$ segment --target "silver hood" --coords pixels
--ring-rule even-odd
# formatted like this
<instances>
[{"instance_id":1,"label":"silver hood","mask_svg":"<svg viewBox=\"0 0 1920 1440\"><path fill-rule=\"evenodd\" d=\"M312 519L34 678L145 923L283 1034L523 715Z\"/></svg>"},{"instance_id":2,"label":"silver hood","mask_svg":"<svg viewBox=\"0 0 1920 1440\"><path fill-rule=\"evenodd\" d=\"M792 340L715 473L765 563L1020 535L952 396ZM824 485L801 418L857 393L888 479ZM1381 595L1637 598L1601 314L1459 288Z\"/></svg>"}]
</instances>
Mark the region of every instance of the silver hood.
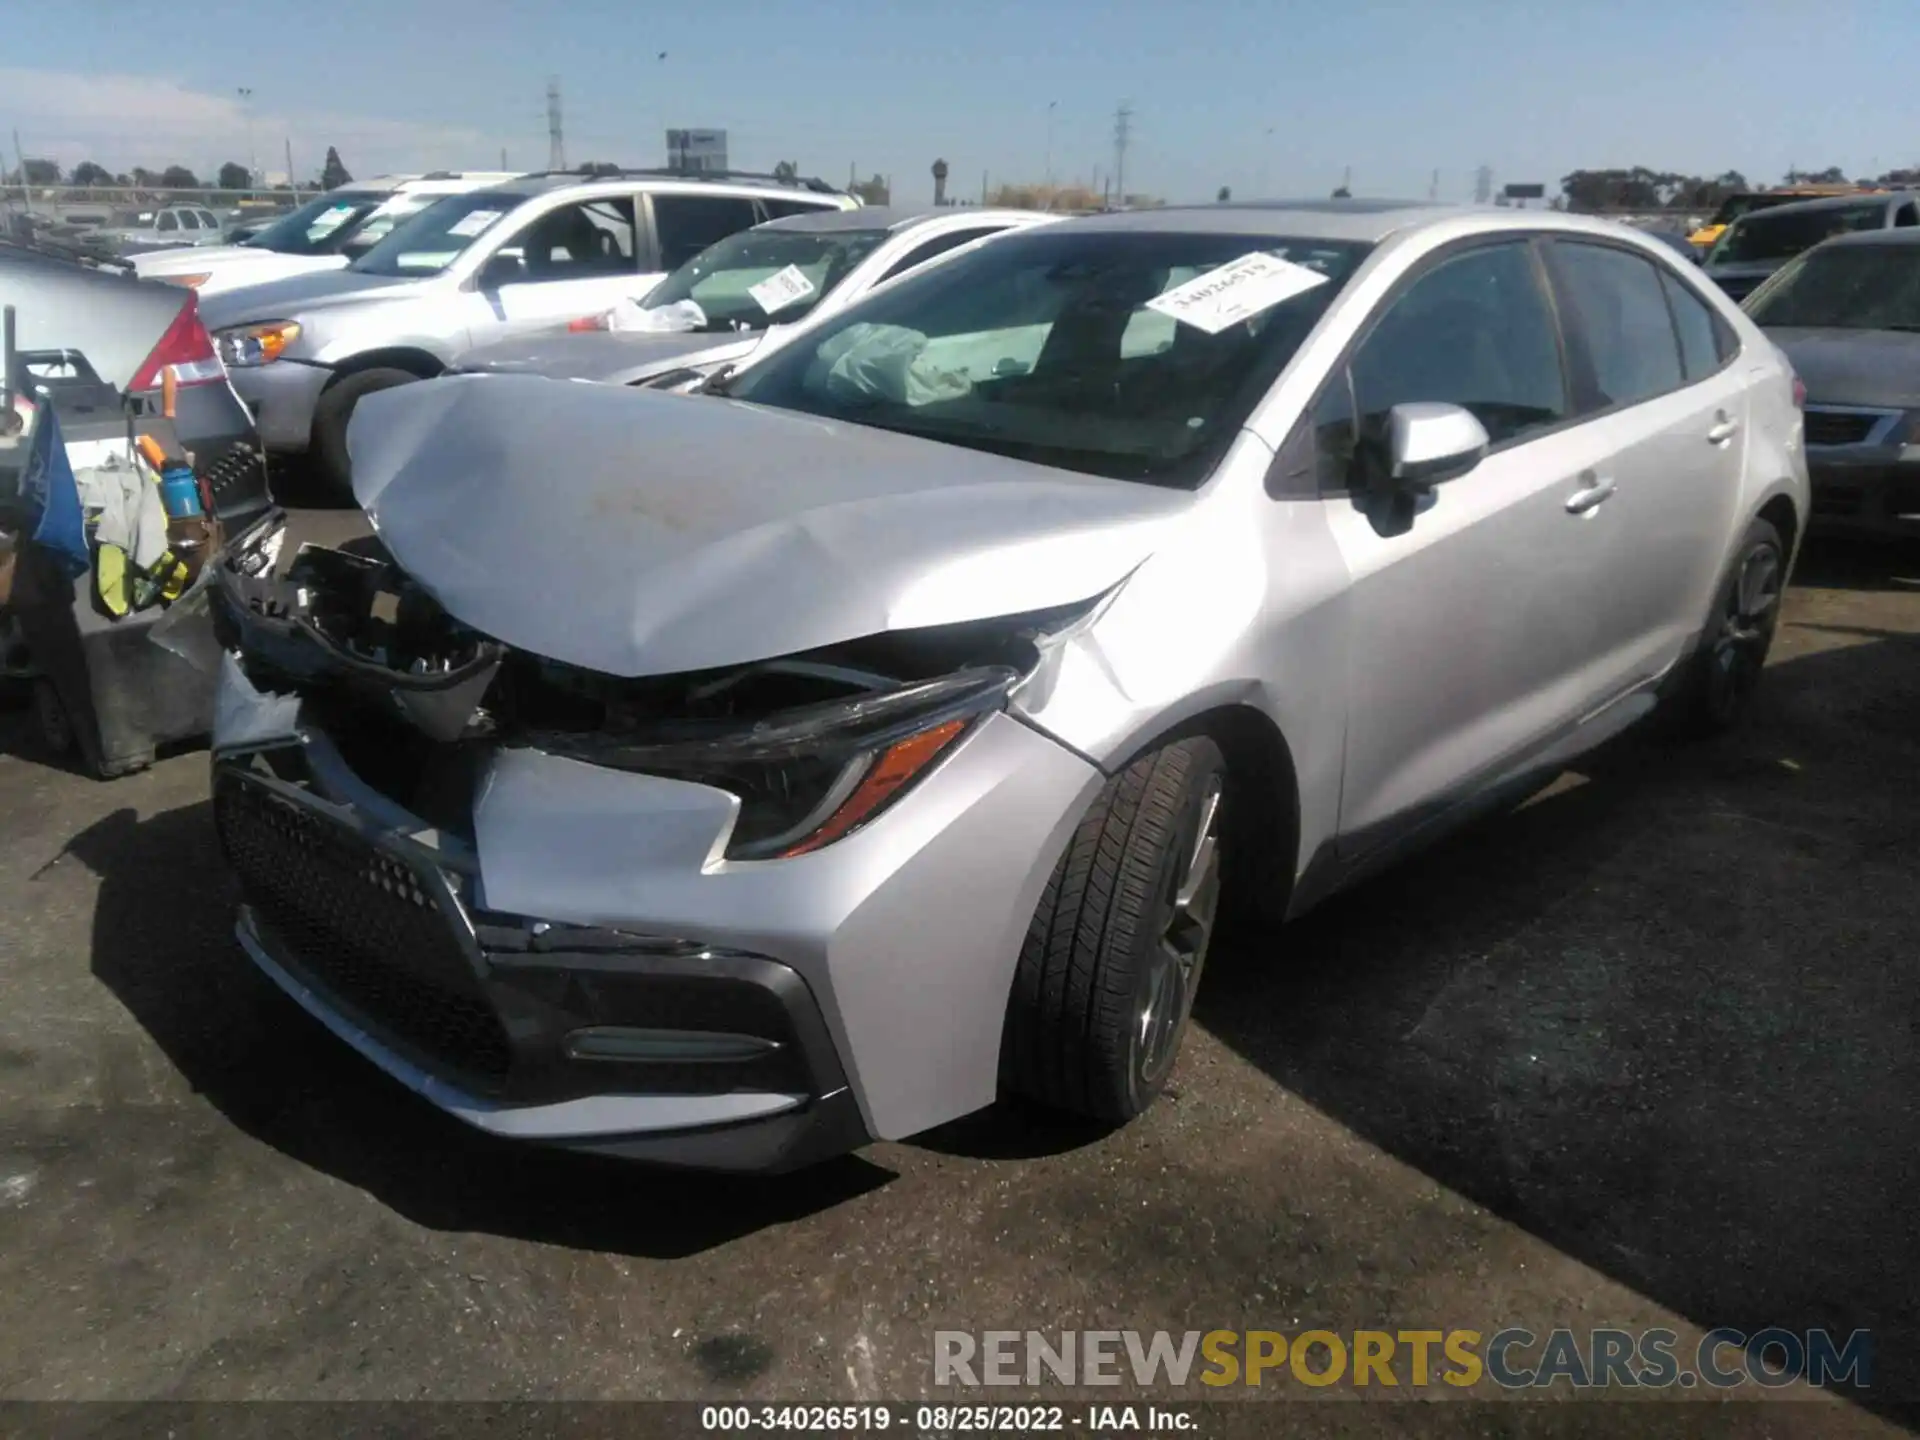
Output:
<instances>
[{"instance_id":1,"label":"silver hood","mask_svg":"<svg viewBox=\"0 0 1920 1440\"><path fill-rule=\"evenodd\" d=\"M1192 507L1192 494L1076 474L943 444L733 401L510 375L455 376L374 393L357 406L348 436L356 497L395 560L452 615L501 641L544 656L619 677L667 674L769 659L882 632L1023 613L1091 598L1125 578L1160 541L1167 521Z\"/></svg>"},{"instance_id":2,"label":"silver hood","mask_svg":"<svg viewBox=\"0 0 1920 1440\"><path fill-rule=\"evenodd\" d=\"M593 331L524 337L475 348L459 356L454 368L464 373L531 374L559 378L625 384L681 366L725 362L752 353L762 336L689 332L663 333Z\"/></svg>"},{"instance_id":3,"label":"silver hood","mask_svg":"<svg viewBox=\"0 0 1920 1440\"><path fill-rule=\"evenodd\" d=\"M358 303L377 291L390 292L382 298L398 299L416 292L420 281L364 274L348 270L329 270L296 275L242 287L208 298L200 308L203 320L210 330L261 320L285 318L343 304Z\"/></svg>"}]
</instances>

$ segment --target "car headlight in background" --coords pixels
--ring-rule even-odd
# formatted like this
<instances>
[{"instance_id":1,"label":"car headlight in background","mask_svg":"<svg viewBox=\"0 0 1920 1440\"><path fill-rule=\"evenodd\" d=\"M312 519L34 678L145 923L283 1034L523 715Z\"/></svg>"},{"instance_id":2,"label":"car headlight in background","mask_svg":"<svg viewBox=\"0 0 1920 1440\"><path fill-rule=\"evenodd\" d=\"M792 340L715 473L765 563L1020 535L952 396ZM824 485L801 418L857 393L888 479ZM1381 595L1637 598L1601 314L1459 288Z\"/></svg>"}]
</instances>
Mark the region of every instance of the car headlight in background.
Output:
<instances>
[{"instance_id":1,"label":"car headlight in background","mask_svg":"<svg viewBox=\"0 0 1920 1440\"><path fill-rule=\"evenodd\" d=\"M227 367L259 367L280 358L287 346L300 335L302 327L295 321L271 321L221 330L214 335L218 352Z\"/></svg>"}]
</instances>

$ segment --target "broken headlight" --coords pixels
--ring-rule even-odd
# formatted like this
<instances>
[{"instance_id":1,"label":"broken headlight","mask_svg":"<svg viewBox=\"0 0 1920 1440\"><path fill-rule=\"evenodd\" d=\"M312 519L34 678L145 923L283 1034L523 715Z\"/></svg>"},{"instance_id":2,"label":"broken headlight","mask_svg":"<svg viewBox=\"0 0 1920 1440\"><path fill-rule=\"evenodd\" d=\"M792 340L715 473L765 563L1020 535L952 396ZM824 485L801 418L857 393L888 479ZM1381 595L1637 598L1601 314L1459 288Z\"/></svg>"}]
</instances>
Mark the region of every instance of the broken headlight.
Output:
<instances>
[{"instance_id":1,"label":"broken headlight","mask_svg":"<svg viewBox=\"0 0 1920 1440\"><path fill-rule=\"evenodd\" d=\"M684 721L650 727L647 735L530 734L526 737L541 749L602 765L711 785L738 796L741 808L726 853L732 859L790 858L822 848L869 823L935 765L980 717L1002 708L1019 676L1011 667L991 666L964 670L945 677L783 710L744 726L738 720Z\"/></svg>"}]
</instances>

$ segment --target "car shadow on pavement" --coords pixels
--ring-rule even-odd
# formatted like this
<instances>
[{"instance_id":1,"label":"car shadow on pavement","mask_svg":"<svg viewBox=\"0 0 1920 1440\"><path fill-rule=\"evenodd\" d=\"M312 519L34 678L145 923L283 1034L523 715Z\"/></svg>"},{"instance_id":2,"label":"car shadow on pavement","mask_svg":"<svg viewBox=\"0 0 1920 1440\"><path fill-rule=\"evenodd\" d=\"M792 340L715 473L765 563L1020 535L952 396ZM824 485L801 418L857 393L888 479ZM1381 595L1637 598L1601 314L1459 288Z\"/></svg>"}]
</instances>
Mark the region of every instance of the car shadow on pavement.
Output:
<instances>
[{"instance_id":1,"label":"car shadow on pavement","mask_svg":"<svg viewBox=\"0 0 1920 1440\"><path fill-rule=\"evenodd\" d=\"M1872 1392L1855 1398L1911 1422L1920 1392L1920 1230L1912 1203L1920 1136L1920 637L1868 631L1843 647L1790 657L1771 667L1750 727L1724 740L1679 748L1632 737L1517 810L1478 825L1212 967L1195 1021L1283 1085L1376 1146L1702 1327L1872 1330Z\"/></svg>"},{"instance_id":2,"label":"car shadow on pavement","mask_svg":"<svg viewBox=\"0 0 1920 1440\"><path fill-rule=\"evenodd\" d=\"M855 1156L779 1179L675 1173L669 1185L643 1166L497 1140L446 1116L369 1065L290 1001L247 960L230 933L237 897L221 863L208 802L139 819L132 810L116 811L74 838L66 850L101 877L92 938L92 968L188 1081L238 1128L300 1162L357 1186L414 1223L440 1230L486 1232L554 1245L656 1258L680 1257L833 1206L887 1183L892 1172Z\"/></svg>"}]
</instances>

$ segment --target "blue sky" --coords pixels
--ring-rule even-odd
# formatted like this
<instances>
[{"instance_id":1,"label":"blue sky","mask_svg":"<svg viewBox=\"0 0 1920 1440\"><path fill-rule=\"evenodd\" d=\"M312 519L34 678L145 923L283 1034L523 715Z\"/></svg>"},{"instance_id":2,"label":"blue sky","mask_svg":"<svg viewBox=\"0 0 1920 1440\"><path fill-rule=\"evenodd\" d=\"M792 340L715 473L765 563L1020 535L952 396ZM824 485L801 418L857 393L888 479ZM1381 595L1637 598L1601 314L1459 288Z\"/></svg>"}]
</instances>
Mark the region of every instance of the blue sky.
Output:
<instances>
[{"instance_id":1,"label":"blue sky","mask_svg":"<svg viewBox=\"0 0 1920 1440\"><path fill-rule=\"evenodd\" d=\"M1135 111L1127 188L1179 200L1208 200L1223 183L1242 196L1325 193L1351 165L1357 194L1422 196L1436 167L1443 198L1465 198L1482 162L1504 181L1555 181L1573 167L1641 164L1692 172L1733 168L1774 180L1791 164L1864 171L1920 161L1909 70L1920 36L1920 7L1911 0L1325 0L1310 4L1247 0L810 0L637 4L629 0L164 0L15 0L0 27L0 128L18 130L26 153L128 166L248 160L248 114L233 91L251 86L252 144L262 169L280 169L286 140L303 175L333 143L355 174L450 165L535 167L547 161L544 91L549 73L562 80L568 159L660 164L668 125L725 127L736 166L763 170L782 158L841 182L852 165L893 177L896 199L926 199L935 156L949 161L953 191L976 195L982 179L1041 180L1047 167L1049 101L1055 178L1088 180L1111 173L1113 110L1124 99Z\"/></svg>"}]
</instances>

